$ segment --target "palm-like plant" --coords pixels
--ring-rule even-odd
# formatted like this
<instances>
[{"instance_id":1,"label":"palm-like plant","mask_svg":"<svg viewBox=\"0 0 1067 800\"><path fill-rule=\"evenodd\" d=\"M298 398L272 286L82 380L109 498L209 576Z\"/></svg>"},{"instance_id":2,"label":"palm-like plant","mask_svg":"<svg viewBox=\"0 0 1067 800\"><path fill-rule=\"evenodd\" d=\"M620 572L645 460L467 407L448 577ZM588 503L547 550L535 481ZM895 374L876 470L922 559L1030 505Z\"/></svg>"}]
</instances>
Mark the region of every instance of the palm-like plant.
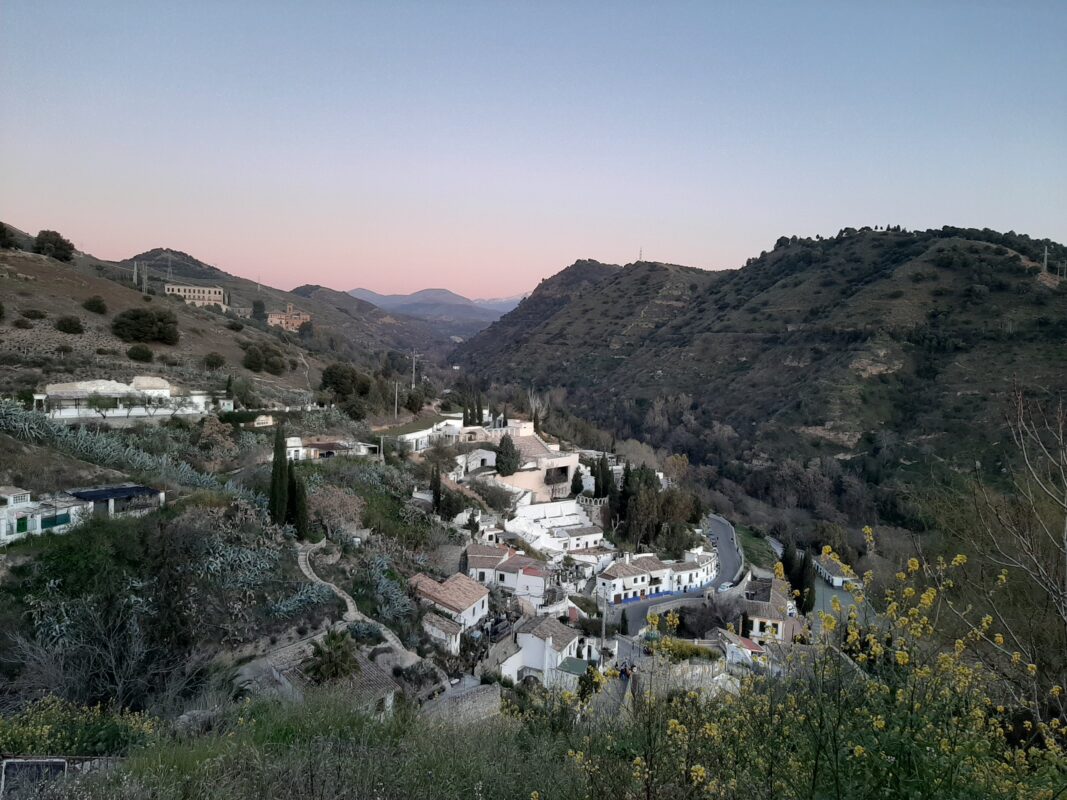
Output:
<instances>
[{"instance_id":1,"label":"palm-like plant","mask_svg":"<svg viewBox=\"0 0 1067 800\"><path fill-rule=\"evenodd\" d=\"M356 659L354 643L347 631L330 630L323 638L312 643L312 652L305 671L310 678L319 684L344 677L358 671L359 665Z\"/></svg>"}]
</instances>

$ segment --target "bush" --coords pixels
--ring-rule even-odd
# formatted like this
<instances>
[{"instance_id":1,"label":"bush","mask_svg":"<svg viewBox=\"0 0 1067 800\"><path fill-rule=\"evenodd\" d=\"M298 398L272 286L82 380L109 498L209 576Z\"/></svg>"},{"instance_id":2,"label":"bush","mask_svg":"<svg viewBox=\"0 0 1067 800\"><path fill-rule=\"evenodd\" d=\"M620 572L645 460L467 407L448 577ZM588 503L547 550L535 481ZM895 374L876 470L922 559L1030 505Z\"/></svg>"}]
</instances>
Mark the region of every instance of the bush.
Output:
<instances>
[{"instance_id":1,"label":"bush","mask_svg":"<svg viewBox=\"0 0 1067 800\"><path fill-rule=\"evenodd\" d=\"M32 323L28 320L24 318L20 317L13 320L12 325L13 327L23 329L32 329L33 327Z\"/></svg>"},{"instance_id":2,"label":"bush","mask_svg":"<svg viewBox=\"0 0 1067 800\"><path fill-rule=\"evenodd\" d=\"M216 352L209 352L204 358L204 364L207 369L213 371L222 367L226 362L225 357Z\"/></svg>"},{"instance_id":3,"label":"bush","mask_svg":"<svg viewBox=\"0 0 1067 800\"><path fill-rule=\"evenodd\" d=\"M24 318L32 320L38 320L46 318L46 313L38 309L29 308L21 310L20 313Z\"/></svg>"},{"instance_id":4,"label":"bush","mask_svg":"<svg viewBox=\"0 0 1067 800\"><path fill-rule=\"evenodd\" d=\"M234 320L227 323L227 328L233 331L238 332L244 329L244 324L238 321Z\"/></svg>"},{"instance_id":5,"label":"bush","mask_svg":"<svg viewBox=\"0 0 1067 800\"><path fill-rule=\"evenodd\" d=\"M49 230L43 230L38 233L34 243L34 252L54 258L60 261L68 262L72 261L74 250L72 243L55 231Z\"/></svg>"},{"instance_id":6,"label":"bush","mask_svg":"<svg viewBox=\"0 0 1067 800\"><path fill-rule=\"evenodd\" d=\"M134 344L126 352L127 357L135 361L147 363L151 362L154 356L153 351L145 345L141 344Z\"/></svg>"},{"instance_id":7,"label":"bush","mask_svg":"<svg viewBox=\"0 0 1067 800\"><path fill-rule=\"evenodd\" d=\"M4 317L4 307L2 303L0 303L0 321L2 321Z\"/></svg>"},{"instance_id":8,"label":"bush","mask_svg":"<svg viewBox=\"0 0 1067 800\"><path fill-rule=\"evenodd\" d=\"M85 309L93 313L100 314L102 315L107 313L107 307L105 302L102 297L98 295L95 295L85 300L82 305Z\"/></svg>"},{"instance_id":9,"label":"bush","mask_svg":"<svg viewBox=\"0 0 1067 800\"><path fill-rule=\"evenodd\" d=\"M57 319L55 323L56 330L68 334L80 334L84 332L84 327L81 321L78 317L70 316L65 316Z\"/></svg>"},{"instance_id":10,"label":"bush","mask_svg":"<svg viewBox=\"0 0 1067 800\"><path fill-rule=\"evenodd\" d=\"M261 372L264 367L264 358L261 349L255 345L251 345L246 349L244 357L242 361L243 366L247 369L254 372Z\"/></svg>"},{"instance_id":11,"label":"bush","mask_svg":"<svg viewBox=\"0 0 1067 800\"><path fill-rule=\"evenodd\" d=\"M179 336L177 318L173 312L163 309L130 309L117 314L112 324L112 331L118 338L128 342L159 342L169 345L178 344Z\"/></svg>"}]
</instances>

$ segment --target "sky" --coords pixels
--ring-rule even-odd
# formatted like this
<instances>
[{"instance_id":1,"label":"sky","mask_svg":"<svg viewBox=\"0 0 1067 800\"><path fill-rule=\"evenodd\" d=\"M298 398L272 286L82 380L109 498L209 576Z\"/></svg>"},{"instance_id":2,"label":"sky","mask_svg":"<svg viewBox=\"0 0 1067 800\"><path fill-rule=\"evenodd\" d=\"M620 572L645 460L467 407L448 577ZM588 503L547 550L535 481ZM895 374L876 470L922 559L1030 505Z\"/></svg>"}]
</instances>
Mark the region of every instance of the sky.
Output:
<instances>
[{"instance_id":1,"label":"sky","mask_svg":"<svg viewBox=\"0 0 1067 800\"><path fill-rule=\"evenodd\" d=\"M23 230L55 229L98 258L122 259L155 247L176 248L229 271L286 289L306 283L398 293L439 286L479 298L518 295L581 257L623 264L643 258L712 269L737 267L784 235L831 235L844 226L987 227L1067 241L1067 2L664 2L287 2L220 0L201 2L0 0L0 219Z\"/></svg>"}]
</instances>

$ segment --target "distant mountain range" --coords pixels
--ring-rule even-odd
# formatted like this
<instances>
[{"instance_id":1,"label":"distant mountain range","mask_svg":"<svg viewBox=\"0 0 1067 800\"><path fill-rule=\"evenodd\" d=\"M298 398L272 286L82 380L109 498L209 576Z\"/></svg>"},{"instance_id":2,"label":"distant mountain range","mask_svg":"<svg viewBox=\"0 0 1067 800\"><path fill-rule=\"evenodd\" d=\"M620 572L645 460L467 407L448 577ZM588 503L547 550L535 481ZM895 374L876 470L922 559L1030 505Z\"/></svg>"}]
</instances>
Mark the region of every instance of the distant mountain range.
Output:
<instances>
[{"instance_id":1,"label":"distant mountain range","mask_svg":"<svg viewBox=\"0 0 1067 800\"><path fill-rule=\"evenodd\" d=\"M407 294L382 294L363 288L357 288L350 291L350 295L373 304L387 311L448 326L449 334L465 338L478 332L518 305L523 296L485 300L472 300L446 289L430 288Z\"/></svg>"}]
</instances>

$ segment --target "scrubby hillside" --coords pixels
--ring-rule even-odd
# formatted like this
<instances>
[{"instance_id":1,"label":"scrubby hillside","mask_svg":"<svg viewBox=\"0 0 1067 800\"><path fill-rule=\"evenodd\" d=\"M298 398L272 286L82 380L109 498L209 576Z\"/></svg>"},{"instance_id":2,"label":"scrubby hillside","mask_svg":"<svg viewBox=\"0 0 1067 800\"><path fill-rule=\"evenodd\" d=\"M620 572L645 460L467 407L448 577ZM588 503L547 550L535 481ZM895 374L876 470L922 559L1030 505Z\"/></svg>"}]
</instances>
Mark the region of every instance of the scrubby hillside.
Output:
<instances>
[{"instance_id":1,"label":"scrubby hillside","mask_svg":"<svg viewBox=\"0 0 1067 800\"><path fill-rule=\"evenodd\" d=\"M248 379L264 397L318 389L319 374L327 362L308 353L293 336L283 341L276 333L232 320L214 311L194 307L160 295L144 295L132 287L97 275L93 269L84 269L40 255L18 251L0 251L4 314L0 324L0 393L13 394L30 390L47 383L98 378L126 380L137 374L159 374L186 388L221 388L230 373ZM144 342L153 355L150 362L132 360L126 353L134 343L120 339L111 329L117 316L128 310L154 310L174 314L179 336L178 343ZM246 351L251 345L279 357L274 372L249 370L243 366ZM76 317L83 332L67 333L58 329L59 319ZM222 355L223 363L212 371L205 368L205 358L210 352ZM104 305L88 310L84 303L98 296Z\"/></svg>"},{"instance_id":2,"label":"scrubby hillside","mask_svg":"<svg viewBox=\"0 0 1067 800\"><path fill-rule=\"evenodd\" d=\"M764 453L801 459L819 454L862 458L868 479L878 479L881 472L936 458L960 464L996 457L996 430L1003 396L1016 378L1040 394L1067 391L1063 355L1067 332L1067 287L1041 267L1046 243L1051 264L1067 257L1064 246L1013 234L947 228L923 232L848 230L829 240L780 239L776 247L737 270L714 272L641 262L618 269L581 261L541 284L518 308L456 351L457 360L487 377L542 387L566 387L568 405L625 437L644 438L699 461L725 466L745 451L749 464Z\"/></svg>"}]
</instances>

